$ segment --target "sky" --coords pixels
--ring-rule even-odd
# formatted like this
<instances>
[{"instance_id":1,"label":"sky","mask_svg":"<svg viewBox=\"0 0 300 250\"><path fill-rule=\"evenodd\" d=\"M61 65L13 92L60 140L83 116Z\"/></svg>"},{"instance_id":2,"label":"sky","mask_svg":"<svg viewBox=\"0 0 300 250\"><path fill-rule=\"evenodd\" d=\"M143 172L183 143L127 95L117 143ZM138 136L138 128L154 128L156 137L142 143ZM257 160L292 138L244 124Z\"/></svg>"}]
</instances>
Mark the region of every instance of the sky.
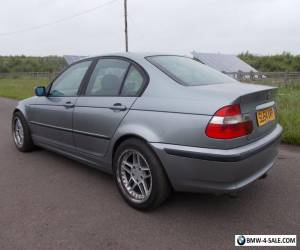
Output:
<instances>
[{"instance_id":1,"label":"sky","mask_svg":"<svg viewBox=\"0 0 300 250\"><path fill-rule=\"evenodd\" d=\"M281 53L285 51L300 55L300 0L128 0L129 51L134 52L161 52L187 54L194 50L199 52L237 54L247 51L261 55ZM0 0L0 55L31 55L35 56L58 55L97 55L125 50L124 33L124 0L28 0L24 1L16 0Z\"/></svg>"}]
</instances>

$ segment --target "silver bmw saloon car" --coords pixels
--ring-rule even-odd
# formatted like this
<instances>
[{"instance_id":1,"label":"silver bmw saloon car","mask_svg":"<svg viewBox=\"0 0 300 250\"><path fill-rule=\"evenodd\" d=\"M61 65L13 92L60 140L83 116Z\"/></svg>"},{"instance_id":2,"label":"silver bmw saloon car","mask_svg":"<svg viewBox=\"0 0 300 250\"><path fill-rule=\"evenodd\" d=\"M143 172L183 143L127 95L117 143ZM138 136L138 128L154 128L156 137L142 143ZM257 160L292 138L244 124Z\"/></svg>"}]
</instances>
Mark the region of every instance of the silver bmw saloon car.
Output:
<instances>
[{"instance_id":1,"label":"silver bmw saloon car","mask_svg":"<svg viewBox=\"0 0 300 250\"><path fill-rule=\"evenodd\" d=\"M36 96L19 102L13 113L12 126L13 138L18 151L25 152L33 150L36 146L51 150L107 172L113 174L118 190L128 204L137 209L144 210L157 207L169 196L172 190L190 192L229 193L236 192L256 180L266 175L274 163L282 130L277 121L275 97L276 88L265 86L241 83L193 59L183 56L125 53L86 58L71 65L66 69L47 87L39 87L35 89Z\"/></svg>"}]
</instances>

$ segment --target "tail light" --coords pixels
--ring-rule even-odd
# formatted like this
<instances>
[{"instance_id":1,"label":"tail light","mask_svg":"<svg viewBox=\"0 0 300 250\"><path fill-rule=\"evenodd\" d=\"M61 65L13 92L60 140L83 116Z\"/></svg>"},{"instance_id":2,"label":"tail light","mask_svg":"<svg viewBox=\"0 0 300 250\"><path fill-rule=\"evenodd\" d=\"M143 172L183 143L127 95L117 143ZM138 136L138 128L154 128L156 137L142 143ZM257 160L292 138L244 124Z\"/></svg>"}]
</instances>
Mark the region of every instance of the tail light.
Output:
<instances>
[{"instance_id":1,"label":"tail light","mask_svg":"<svg viewBox=\"0 0 300 250\"><path fill-rule=\"evenodd\" d=\"M242 113L241 115L240 105L236 104L232 105L226 106L217 111L212 118L207 126L206 131L206 136L217 139L231 139L240 137L248 135L253 131L253 125L251 120L243 118Z\"/></svg>"}]
</instances>

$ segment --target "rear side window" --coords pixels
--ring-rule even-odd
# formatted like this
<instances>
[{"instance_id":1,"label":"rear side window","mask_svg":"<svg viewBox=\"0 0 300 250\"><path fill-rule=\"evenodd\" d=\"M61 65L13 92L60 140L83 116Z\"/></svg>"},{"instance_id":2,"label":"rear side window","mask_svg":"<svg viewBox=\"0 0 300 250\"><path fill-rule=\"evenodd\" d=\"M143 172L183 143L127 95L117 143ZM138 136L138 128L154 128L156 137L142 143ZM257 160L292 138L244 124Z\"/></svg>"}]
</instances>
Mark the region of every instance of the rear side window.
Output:
<instances>
[{"instance_id":1,"label":"rear side window","mask_svg":"<svg viewBox=\"0 0 300 250\"><path fill-rule=\"evenodd\" d=\"M179 56L153 56L145 58L173 79L183 85L188 86L196 86L214 84L224 83L237 82L230 77L211 68L193 59L187 57Z\"/></svg>"},{"instance_id":2,"label":"rear side window","mask_svg":"<svg viewBox=\"0 0 300 250\"><path fill-rule=\"evenodd\" d=\"M124 78L130 64L126 61L117 59L100 59L97 64L93 72L87 87L86 95L91 96L118 96Z\"/></svg>"},{"instance_id":3,"label":"rear side window","mask_svg":"<svg viewBox=\"0 0 300 250\"><path fill-rule=\"evenodd\" d=\"M121 94L123 96L137 96L140 92L142 89L144 85L144 78L142 74L140 72L135 66L131 66L131 67L128 73L126 80L125 80Z\"/></svg>"}]
</instances>

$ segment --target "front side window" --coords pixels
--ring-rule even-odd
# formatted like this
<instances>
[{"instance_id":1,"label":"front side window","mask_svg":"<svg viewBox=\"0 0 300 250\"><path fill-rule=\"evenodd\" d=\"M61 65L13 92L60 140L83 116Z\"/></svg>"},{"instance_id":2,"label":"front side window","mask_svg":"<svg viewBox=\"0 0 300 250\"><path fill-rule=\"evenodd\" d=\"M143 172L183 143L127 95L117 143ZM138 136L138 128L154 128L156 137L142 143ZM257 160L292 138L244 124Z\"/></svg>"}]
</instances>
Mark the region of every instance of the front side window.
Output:
<instances>
[{"instance_id":1,"label":"front side window","mask_svg":"<svg viewBox=\"0 0 300 250\"><path fill-rule=\"evenodd\" d=\"M91 77L87 87L86 94L88 96L118 96L124 78L130 64L130 63L124 60L116 59L100 59L97 64Z\"/></svg>"},{"instance_id":2,"label":"front side window","mask_svg":"<svg viewBox=\"0 0 300 250\"><path fill-rule=\"evenodd\" d=\"M211 68L193 59L187 57L179 56L152 56L147 58L148 62L149 61L157 67L162 71L175 80L183 85L188 86L197 86L213 84L226 83L237 82L230 77Z\"/></svg>"},{"instance_id":3,"label":"front side window","mask_svg":"<svg viewBox=\"0 0 300 250\"><path fill-rule=\"evenodd\" d=\"M142 89L144 85L144 78L142 74L138 70L135 66L131 66L124 84L121 94L123 96L137 96L140 92Z\"/></svg>"},{"instance_id":4,"label":"front side window","mask_svg":"<svg viewBox=\"0 0 300 250\"><path fill-rule=\"evenodd\" d=\"M51 87L49 95L52 96L56 97L71 96L77 96L77 93L81 83L91 63L91 61L83 61L85 62L78 63L74 65L69 68L58 77L53 83Z\"/></svg>"}]
</instances>

